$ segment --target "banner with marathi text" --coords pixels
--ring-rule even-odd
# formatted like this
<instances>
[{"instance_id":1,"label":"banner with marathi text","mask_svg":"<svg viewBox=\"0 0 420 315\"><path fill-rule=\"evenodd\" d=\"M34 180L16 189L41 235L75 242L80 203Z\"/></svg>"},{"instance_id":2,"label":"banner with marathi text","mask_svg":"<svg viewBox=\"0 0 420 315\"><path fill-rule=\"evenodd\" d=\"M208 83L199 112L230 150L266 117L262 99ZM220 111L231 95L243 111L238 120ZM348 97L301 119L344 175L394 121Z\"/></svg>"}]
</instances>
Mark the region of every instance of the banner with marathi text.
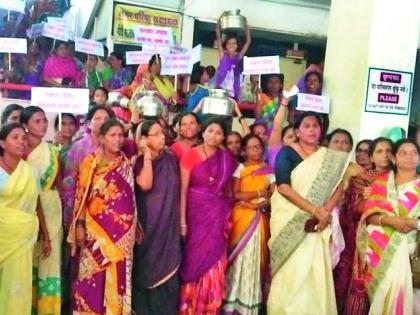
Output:
<instances>
[{"instance_id":1,"label":"banner with marathi text","mask_svg":"<svg viewBox=\"0 0 420 315\"><path fill-rule=\"evenodd\" d=\"M162 27L170 27L173 31L175 44L180 42L181 26L181 14L173 12L165 11L138 6L119 3L114 3L113 28L113 38L115 42L123 43L138 44L135 39L134 28L143 25L148 25Z\"/></svg>"}]
</instances>

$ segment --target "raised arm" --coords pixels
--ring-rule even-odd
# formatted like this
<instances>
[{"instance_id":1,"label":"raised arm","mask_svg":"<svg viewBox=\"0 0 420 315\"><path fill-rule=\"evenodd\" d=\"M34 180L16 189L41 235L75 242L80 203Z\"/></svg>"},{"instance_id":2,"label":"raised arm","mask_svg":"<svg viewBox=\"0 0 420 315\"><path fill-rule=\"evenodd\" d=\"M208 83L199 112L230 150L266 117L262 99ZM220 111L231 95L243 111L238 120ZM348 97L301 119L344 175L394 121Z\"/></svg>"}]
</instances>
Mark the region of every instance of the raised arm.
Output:
<instances>
[{"instance_id":1,"label":"raised arm","mask_svg":"<svg viewBox=\"0 0 420 315\"><path fill-rule=\"evenodd\" d=\"M283 125L283 123L287 115L287 107L289 100L290 99L283 99L275 116L273 122L273 127L268 143L269 146L273 146L280 145L282 144L281 133Z\"/></svg>"},{"instance_id":2,"label":"raised arm","mask_svg":"<svg viewBox=\"0 0 420 315\"><path fill-rule=\"evenodd\" d=\"M239 55L241 59L243 58L249 48L249 47L251 43L251 35L249 26L247 23L246 28L246 39L245 43L240 52Z\"/></svg>"},{"instance_id":3,"label":"raised arm","mask_svg":"<svg viewBox=\"0 0 420 315\"><path fill-rule=\"evenodd\" d=\"M224 53L221 36L221 17L219 17L217 21L216 28L216 40L219 53L219 58L222 58Z\"/></svg>"},{"instance_id":4,"label":"raised arm","mask_svg":"<svg viewBox=\"0 0 420 315\"><path fill-rule=\"evenodd\" d=\"M142 191L148 191L152 188L153 184L153 170L152 163L151 152L147 145L146 141L143 137L140 141L140 147L144 155L144 161L143 166L140 173L136 178L136 182L139 187Z\"/></svg>"}]
</instances>

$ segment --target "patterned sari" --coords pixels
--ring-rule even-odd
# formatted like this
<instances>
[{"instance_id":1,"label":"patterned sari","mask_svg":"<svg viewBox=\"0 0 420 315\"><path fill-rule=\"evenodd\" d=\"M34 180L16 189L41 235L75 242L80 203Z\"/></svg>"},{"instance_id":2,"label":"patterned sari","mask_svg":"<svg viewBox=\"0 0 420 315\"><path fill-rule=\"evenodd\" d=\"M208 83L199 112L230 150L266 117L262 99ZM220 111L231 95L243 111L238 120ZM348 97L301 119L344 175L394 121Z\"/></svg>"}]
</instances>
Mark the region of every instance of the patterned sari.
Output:
<instances>
[{"instance_id":1,"label":"patterned sari","mask_svg":"<svg viewBox=\"0 0 420 315\"><path fill-rule=\"evenodd\" d=\"M105 315L126 315L131 314L131 275L136 222L136 212L134 194L134 180L131 165L123 154L110 162L104 162L102 152L98 151L87 156L80 165L78 186L75 207L75 215L69 231L68 241L72 247L72 254L76 255L75 232L76 221L84 212L86 223L86 242L84 247L80 249L79 258L79 268L76 279L73 283L73 314Z\"/></svg>"},{"instance_id":2,"label":"patterned sari","mask_svg":"<svg viewBox=\"0 0 420 315\"><path fill-rule=\"evenodd\" d=\"M228 221L232 207L232 200L223 193L231 181L236 162L229 152L220 149L205 161L200 162L191 170L190 181L187 198L187 218L188 232L185 243L183 259L180 272L183 284L181 288L180 301L180 315L218 314L224 297L224 284L227 261L226 257ZM191 156L193 149L182 158ZM214 172L210 174L209 168Z\"/></svg>"},{"instance_id":3,"label":"patterned sari","mask_svg":"<svg viewBox=\"0 0 420 315\"><path fill-rule=\"evenodd\" d=\"M237 203L233 209L230 220L232 225L229 238L228 259L229 265L226 283L226 295L223 309L226 314L237 314L258 315L263 303L263 290L268 271L269 260L269 256L267 244L269 237L269 217L268 213L258 209L257 210L246 206L241 203ZM258 190L268 190L270 185L268 175L273 172L265 163L251 164L240 171L240 184L242 192L254 192Z\"/></svg>"},{"instance_id":4,"label":"patterned sari","mask_svg":"<svg viewBox=\"0 0 420 315\"><path fill-rule=\"evenodd\" d=\"M330 246L331 229L328 227L321 232L306 233L304 229L306 221L312 218L310 214L301 210L275 190L271 200L271 216L270 223L271 237L269 242L272 277L272 281L268 301L268 315L298 314L313 315L325 314L332 315L337 313L334 291L331 262ZM291 186L297 193L316 205L323 205L334 192L341 180L347 165L349 154L320 147L318 151L300 163L291 173Z\"/></svg>"},{"instance_id":5,"label":"patterned sari","mask_svg":"<svg viewBox=\"0 0 420 315\"><path fill-rule=\"evenodd\" d=\"M417 232L401 233L388 226L366 225L366 218L373 214L382 214L388 216L410 218L416 218L420 216L420 179L396 187L394 173L390 173L380 177L371 185L371 195L366 202L358 231L357 245L362 261L366 263L365 277L370 303L370 314L384 314L407 315L413 314L414 301L411 269L409 259L410 252L414 250Z\"/></svg>"},{"instance_id":6,"label":"patterned sari","mask_svg":"<svg viewBox=\"0 0 420 315\"><path fill-rule=\"evenodd\" d=\"M34 297L34 305L33 313L40 315L60 314L61 302L61 278L60 274L61 254L61 244L63 235L62 224L62 212L61 203L58 191L55 188L55 183L59 169L59 164L58 149L54 145L46 143L40 143L28 156L27 161L37 170L40 175L41 192L40 197L49 237L51 241L51 255L47 258L41 258L40 253L42 243L38 242L34 258Z\"/></svg>"},{"instance_id":7,"label":"patterned sari","mask_svg":"<svg viewBox=\"0 0 420 315\"><path fill-rule=\"evenodd\" d=\"M14 172L9 175L0 168L0 314L30 314L32 301L32 278L33 256L34 245L38 235L38 219L36 213L36 209L39 191L39 187L32 166L26 162L21 160Z\"/></svg>"}]
</instances>

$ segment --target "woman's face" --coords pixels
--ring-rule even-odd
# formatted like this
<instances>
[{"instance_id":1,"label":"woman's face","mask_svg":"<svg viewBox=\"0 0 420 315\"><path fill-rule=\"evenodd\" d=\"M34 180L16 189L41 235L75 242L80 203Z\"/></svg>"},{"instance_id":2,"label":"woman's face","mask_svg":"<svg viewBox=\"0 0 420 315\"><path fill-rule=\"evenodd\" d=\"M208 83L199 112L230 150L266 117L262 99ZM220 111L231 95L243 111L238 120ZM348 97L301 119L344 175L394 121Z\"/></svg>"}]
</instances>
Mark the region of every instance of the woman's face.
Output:
<instances>
[{"instance_id":1,"label":"woman's face","mask_svg":"<svg viewBox=\"0 0 420 315\"><path fill-rule=\"evenodd\" d=\"M64 138L68 139L72 139L75 134L77 130L77 128L75 120L70 117L64 116L63 118L62 116L61 127L61 133Z\"/></svg>"},{"instance_id":2,"label":"woman's face","mask_svg":"<svg viewBox=\"0 0 420 315\"><path fill-rule=\"evenodd\" d=\"M180 120L179 130L181 137L190 140L196 139L200 130L199 125L195 117L191 115L187 115L187 116L182 117L181 122Z\"/></svg>"},{"instance_id":3,"label":"woman's face","mask_svg":"<svg viewBox=\"0 0 420 315\"><path fill-rule=\"evenodd\" d=\"M301 142L311 145L318 145L319 143L321 132L321 128L319 123L315 116L308 116L303 119L301 124L299 128L295 131L297 136Z\"/></svg>"},{"instance_id":4,"label":"woman's face","mask_svg":"<svg viewBox=\"0 0 420 315\"><path fill-rule=\"evenodd\" d=\"M200 84L204 85L205 84L209 82L210 78L210 77L207 71L203 71L203 75L202 73L200 80Z\"/></svg>"},{"instance_id":5,"label":"woman's face","mask_svg":"<svg viewBox=\"0 0 420 315\"><path fill-rule=\"evenodd\" d=\"M56 52L56 54L61 57L69 56L68 55L68 50L65 44L61 44L57 47Z\"/></svg>"},{"instance_id":6,"label":"woman's face","mask_svg":"<svg viewBox=\"0 0 420 315\"><path fill-rule=\"evenodd\" d=\"M254 127L253 133L262 139L265 144L267 143L268 139L268 131L266 127L262 125L257 125L259 126Z\"/></svg>"},{"instance_id":7,"label":"woman's face","mask_svg":"<svg viewBox=\"0 0 420 315\"><path fill-rule=\"evenodd\" d=\"M112 54L109 58L109 63L112 69L115 70L119 70L122 66L122 61L118 59L118 58L113 55Z\"/></svg>"},{"instance_id":8,"label":"woman's face","mask_svg":"<svg viewBox=\"0 0 420 315\"><path fill-rule=\"evenodd\" d=\"M254 137L250 139L245 147L245 149L246 157L248 161L261 161L263 157L263 153L264 149L259 140Z\"/></svg>"},{"instance_id":9,"label":"woman's face","mask_svg":"<svg viewBox=\"0 0 420 315\"><path fill-rule=\"evenodd\" d=\"M388 142L384 141L383 142L379 142L376 146L370 159L371 162L375 164L375 169L380 170L385 170L389 168L391 162L392 154L392 150L391 146Z\"/></svg>"},{"instance_id":10,"label":"woman's face","mask_svg":"<svg viewBox=\"0 0 420 315\"><path fill-rule=\"evenodd\" d=\"M309 75L306 81L306 90L308 94L318 94L321 89L321 84L317 75L316 74L313 74Z\"/></svg>"},{"instance_id":11,"label":"woman's face","mask_svg":"<svg viewBox=\"0 0 420 315\"><path fill-rule=\"evenodd\" d=\"M335 133L331 139L330 143L329 144L329 148L330 148L337 151L349 152L352 150L352 146L349 138L347 134L341 133Z\"/></svg>"},{"instance_id":12,"label":"woman's face","mask_svg":"<svg viewBox=\"0 0 420 315\"><path fill-rule=\"evenodd\" d=\"M398 170L402 169L403 170L411 171L415 171L419 163L419 153L414 145L410 143L403 143L399 148L394 158L395 160L395 164Z\"/></svg>"},{"instance_id":13,"label":"woman's face","mask_svg":"<svg viewBox=\"0 0 420 315\"><path fill-rule=\"evenodd\" d=\"M163 150L165 146L166 140L165 134L163 129L160 125L156 123L151 127L147 136L146 137L149 148L156 152Z\"/></svg>"},{"instance_id":14,"label":"woman's face","mask_svg":"<svg viewBox=\"0 0 420 315\"><path fill-rule=\"evenodd\" d=\"M226 43L226 49L228 53L233 55L234 54L237 52L238 48L238 43L236 38L230 38Z\"/></svg>"},{"instance_id":15,"label":"woman's face","mask_svg":"<svg viewBox=\"0 0 420 315\"><path fill-rule=\"evenodd\" d=\"M39 54L40 51L39 48L38 44L36 42L32 42L29 46L29 53L33 55L35 55Z\"/></svg>"},{"instance_id":16,"label":"woman's face","mask_svg":"<svg viewBox=\"0 0 420 315\"><path fill-rule=\"evenodd\" d=\"M285 133L284 137L283 138L283 144L286 146L290 145L295 142L296 142L296 136L295 132L293 128L289 128Z\"/></svg>"},{"instance_id":17,"label":"woman's face","mask_svg":"<svg viewBox=\"0 0 420 315\"><path fill-rule=\"evenodd\" d=\"M209 146L213 147L217 147L221 145L224 139L224 133L222 127L215 123L212 123L204 130L203 135L204 143Z\"/></svg>"},{"instance_id":18,"label":"woman's face","mask_svg":"<svg viewBox=\"0 0 420 315\"><path fill-rule=\"evenodd\" d=\"M149 68L149 72L154 76L159 76L161 72L161 62L154 62Z\"/></svg>"},{"instance_id":19,"label":"woman's face","mask_svg":"<svg viewBox=\"0 0 420 315\"><path fill-rule=\"evenodd\" d=\"M104 151L112 154L116 154L120 153L122 147L124 142L124 132L120 126L112 126L106 133L106 134L101 136L100 139L100 143L102 144Z\"/></svg>"},{"instance_id":20,"label":"woman's face","mask_svg":"<svg viewBox=\"0 0 420 315\"><path fill-rule=\"evenodd\" d=\"M369 166L371 163L369 156L369 144L365 143L361 143L356 150L356 163L361 166L364 167Z\"/></svg>"},{"instance_id":21,"label":"woman's face","mask_svg":"<svg viewBox=\"0 0 420 315\"><path fill-rule=\"evenodd\" d=\"M5 152L13 156L22 158L24 156L25 150L27 146L27 137L25 131L21 128L14 128L9 134L6 138L5 140L0 140L0 146L3 148L4 152Z\"/></svg>"},{"instance_id":22,"label":"woman's face","mask_svg":"<svg viewBox=\"0 0 420 315\"><path fill-rule=\"evenodd\" d=\"M96 105L106 105L107 100L107 96L103 90L99 89L94 92L94 96L93 99Z\"/></svg>"},{"instance_id":23,"label":"woman's face","mask_svg":"<svg viewBox=\"0 0 420 315\"><path fill-rule=\"evenodd\" d=\"M7 123L19 123L20 121L21 110L15 110L13 111L12 111L10 115L9 115L7 119Z\"/></svg>"},{"instance_id":24,"label":"woman's face","mask_svg":"<svg viewBox=\"0 0 420 315\"><path fill-rule=\"evenodd\" d=\"M277 95L281 92L283 88L283 84L282 83L278 77L272 77L268 80L267 85L267 87L270 94L273 95Z\"/></svg>"},{"instance_id":25,"label":"woman's face","mask_svg":"<svg viewBox=\"0 0 420 315\"><path fill-rule=\"evenodd\" d=\"M43 138L45 135L47 131L48 127L48 121L46 117L44 112L37 112L32 115L27 124L28 133L37 138Z\"/></svg>"},{"instance_id":26,"label":"woman's face","mask_svg":"<svg viewBox=\"0 0 420 315\"><path fill-rule=\"evenodd\" d=\"M97 110L93 116L89 125L90 129L93 134L99 134L101 126L103 125L103 123L109 119L109 115L107 111L100 109L101 110Z\"/></svg>"},{"instance_id":27,"label":"woman's face","mask_svg":"<svg viewBox=\"0 0 420 315\"><path fill-rule=\"evenodd\" d=\"M229 151L236 157L240 155L241 151L241 138L236 134L231 134L227 137L226 144L226 145Z\"/></svg>"}]
</instances>

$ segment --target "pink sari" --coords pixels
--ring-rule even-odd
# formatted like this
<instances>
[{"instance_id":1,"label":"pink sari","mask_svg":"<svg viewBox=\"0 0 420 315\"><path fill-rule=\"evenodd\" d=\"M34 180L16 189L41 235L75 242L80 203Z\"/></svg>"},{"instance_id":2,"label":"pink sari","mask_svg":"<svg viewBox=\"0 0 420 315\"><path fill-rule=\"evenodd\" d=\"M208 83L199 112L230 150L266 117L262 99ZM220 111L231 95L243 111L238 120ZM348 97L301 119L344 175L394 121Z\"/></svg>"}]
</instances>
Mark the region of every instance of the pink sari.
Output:
<instances>
[{"instance_id":1,"label":"pink sari","mask_svg":"<svg viewBox=\"0 0 420 315\"><path fill-rule=\"evenodd\" d=\"M61 79L67 78L71 80L71 87L80 87L82 74L78 71L76 63L73 58L69 57L62 57L54 54L47 58L43 71L44 78L49 79L54 79L58 81Z\"/></svg>"}]
</instances>

